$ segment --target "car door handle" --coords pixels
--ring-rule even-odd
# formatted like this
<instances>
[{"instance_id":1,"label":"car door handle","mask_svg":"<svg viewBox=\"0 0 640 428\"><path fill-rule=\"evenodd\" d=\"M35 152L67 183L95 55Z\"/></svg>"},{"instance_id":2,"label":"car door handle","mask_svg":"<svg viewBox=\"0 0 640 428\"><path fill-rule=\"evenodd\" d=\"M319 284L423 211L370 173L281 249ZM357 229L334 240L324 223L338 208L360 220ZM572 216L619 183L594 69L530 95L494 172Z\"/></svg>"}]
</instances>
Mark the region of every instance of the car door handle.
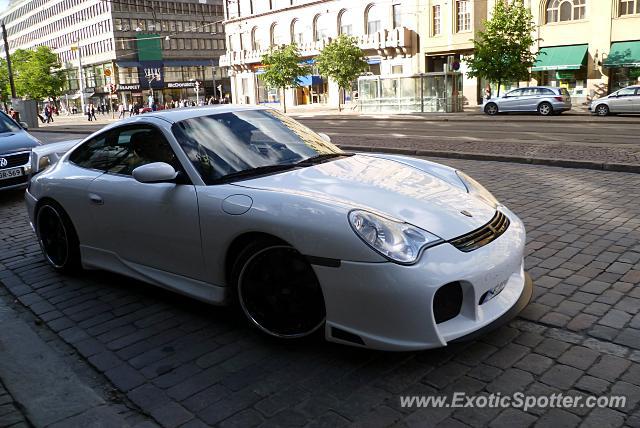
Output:
<instances>
[{"instance_id":1,"label":"car door handle","mask_svg":"<svg viewBox=\"0 0 640 428\"><path fill-rule=\"evenodd\" d=\"M91 202L97 205L103 205L104 203L104 202L101 196L96 194L91 193L90 195L89 193L89 198Z\"/></svg>"}]
</instances>

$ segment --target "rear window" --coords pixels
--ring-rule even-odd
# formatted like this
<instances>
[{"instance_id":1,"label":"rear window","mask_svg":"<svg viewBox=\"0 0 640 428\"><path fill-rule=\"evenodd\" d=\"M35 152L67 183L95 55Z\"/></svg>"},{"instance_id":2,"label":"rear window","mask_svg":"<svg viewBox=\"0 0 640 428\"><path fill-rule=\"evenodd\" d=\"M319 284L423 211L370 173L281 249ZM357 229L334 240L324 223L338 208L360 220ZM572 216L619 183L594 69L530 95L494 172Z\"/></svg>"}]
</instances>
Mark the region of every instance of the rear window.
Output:
<instances>
[{"instance_id":1,"label":"rear window","mask_svg":"<svg viewBox=\"0 0 640 428\"><path fill-rule=\"evenodd\" d=\"M563 96L571 97L570 96L570 94L566 88L561 88L560 91Z\"/></svg>"}]
</instances>

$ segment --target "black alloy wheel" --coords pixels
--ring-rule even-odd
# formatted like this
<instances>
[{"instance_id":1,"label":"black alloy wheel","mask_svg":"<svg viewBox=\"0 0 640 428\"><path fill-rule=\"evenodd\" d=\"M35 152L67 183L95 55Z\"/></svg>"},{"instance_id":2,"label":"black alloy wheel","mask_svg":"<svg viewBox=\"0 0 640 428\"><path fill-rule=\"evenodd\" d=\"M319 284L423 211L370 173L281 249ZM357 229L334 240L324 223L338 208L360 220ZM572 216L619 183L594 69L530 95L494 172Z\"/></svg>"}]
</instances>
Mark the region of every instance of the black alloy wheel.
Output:
<instances>
[{"instance_id":1,"label":"black alloy wheel","mask_svg":"<svg viewBox=\"0 0 640 428\"><path fill-rule=\"evenodd\" d=\"M326 313L321 287L311 266L302 254L289 245L277 243L258 242L251 245L242 252L235 264L234 270L237 278L237 290L239 303L248 320L261 330L274 337L285 339L300 338L311 335L324 325Z\"/></svg>"}]
</instances>

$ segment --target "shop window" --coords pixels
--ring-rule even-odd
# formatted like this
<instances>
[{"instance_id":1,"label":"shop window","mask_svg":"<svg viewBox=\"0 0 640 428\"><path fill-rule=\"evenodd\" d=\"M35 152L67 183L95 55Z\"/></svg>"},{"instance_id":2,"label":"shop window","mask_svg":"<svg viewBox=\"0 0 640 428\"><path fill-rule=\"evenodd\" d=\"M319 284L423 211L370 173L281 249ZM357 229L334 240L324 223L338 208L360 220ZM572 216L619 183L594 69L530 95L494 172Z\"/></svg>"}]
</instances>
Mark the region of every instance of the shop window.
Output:
<instances>
[{"instance_id":1,"label":"shop window","mask_svg":"<svg viewBox=\"0 0 640 428\"><path fill-rule=\"evenodd\" d=\"M546 23L563 22L575 20L580 20L585 18L586 10L586 0L548 0L546 11Z\"/></svg>"},{"instance_id":2,"label":"shop window","mask_svg":"<svg viewBox=\"0 0 640 428\"><path fill-rule=\"evenodd\" d=\"M467 0L456 0L456 17L457 15L456 24L456 32L471 31L471 1Z\"/></svg>"},{"instance_id":3,"label":"shop window","mask_svg":"<svg viewBox=\"0 0 640 428\"><path fill-rule=\"evenodd\" d=\"M635 14L640 14L640 0L619 0L619 16Z\"/></svg>"},{"instance_id":4,"label":"shop window","mask_svg":"<svg viewBox=\"0 0 640 428\"><path fill-rule=\"evenodd\" d=\"M401 5L399 4L395 4L392 6L393 16L393 28L398 28L402 26L402 18Z\"/></svg>"}]
</instances>

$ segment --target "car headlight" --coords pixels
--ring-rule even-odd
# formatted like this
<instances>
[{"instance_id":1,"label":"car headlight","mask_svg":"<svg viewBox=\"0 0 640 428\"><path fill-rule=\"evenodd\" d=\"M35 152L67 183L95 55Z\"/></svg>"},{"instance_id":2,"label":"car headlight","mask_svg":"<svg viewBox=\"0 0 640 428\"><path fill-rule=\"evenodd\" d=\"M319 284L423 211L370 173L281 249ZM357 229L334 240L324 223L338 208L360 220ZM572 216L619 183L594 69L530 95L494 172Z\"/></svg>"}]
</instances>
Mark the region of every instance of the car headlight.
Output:
<instances>
[{"instance_id":1,"label":"car headlight","mask_svg":"<svg viewBox=\"0 0 640 428\"><path fill-rule=\"evenodd\" d=\"M441 238L435 235L410 224L393 220L362 210L354 210L349 213L349 221L354 231L366 244L386 258L401 264L412 264L417 260L423 250L443 242Z\"/></svg>"},{"instance_id":2,"label":"car headlight","mask_svg":"<svg viewBox=\"0 0 640 428\"><path fill-rule=\"evenodd\" d=\"M456 169L456 173L466 188L468 193L476 196L482 199L493 207L494 209L498 207L499 203L497 199L483 186L475 180L466 174Z\"/></svg>"}]
</instances>

